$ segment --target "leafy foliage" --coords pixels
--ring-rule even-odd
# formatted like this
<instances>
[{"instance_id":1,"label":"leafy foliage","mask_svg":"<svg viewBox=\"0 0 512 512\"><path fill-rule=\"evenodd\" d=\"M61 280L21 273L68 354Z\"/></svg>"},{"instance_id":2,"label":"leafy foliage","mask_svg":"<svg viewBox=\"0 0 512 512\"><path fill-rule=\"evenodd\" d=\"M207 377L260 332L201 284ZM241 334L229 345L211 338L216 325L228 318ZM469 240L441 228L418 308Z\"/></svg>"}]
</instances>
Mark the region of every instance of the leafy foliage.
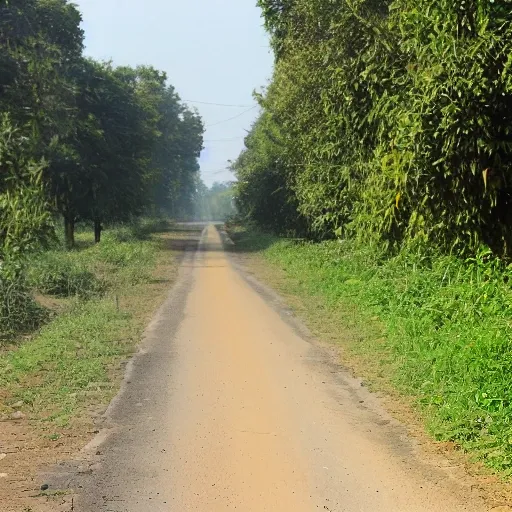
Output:
<instances>
[{"instance_id":1,"label":"leafy foliage","mask_svg":"<svg viewBox=\"0 0 512 512\"><path fill-rule=\"evenodd\" d=\"M264 113L258 124L274 123L275 130L256 130L264 140L258 147L248 141L247 148L235 166L241 182L252 183L239 189L239 201L247 214L260 224L267 205L253 201L267 186L265 179L280 184L270 186L283 206L295 197L297 212L306 219L307 227L321 236L353 236L385 242L389 248L412 243L435 245L449 251L474 253L485 243L498 255L509 255L511 243L510 201L511 119L512 8L508 2L481 0L469 2L393 0L384 2L373 0L259 0L276 54L275 74L262 102ZM259 148L273 144L278 131L282 158L265 161L272 153ZM257 172L254 162L262 163Z\"/></svg>"},{"instance_id":2,"label":"leafy foliage","mask_svg":"<svg viewBox=\"0 0 512 512\"><path fill-rule=\"evenodd\" d=\"M4 115L0 121L0 261L15 257L40 246L50 236L52 228L52 222L42 184L42 174L46 163L29 160L26 154L27 142L16 129L12 127L8 116Z\"/></svg>"},{"instance_id":3,"label":"leafy foliage","mask_svg":"<svg viewBox=\"0 0 512 512\"><path fill-rule=\"evenodd\" d=\"M256 234L253 246L289 275L295 293L308 298L308 312L318 300L314 321L332 322L337 340L341 317L345 327L356 321L358 340L352 347L387 378L426 409L434 436L472 450L490 466L512 474L510 378L510 328L512 320L509 259L512 254L512 118L512 5L506 0L461 2L441 0L259 0L276 55L275 74L261 101L263 111L234 167L238 177L237 203L244 216L266 230L285 232L306 224L306 235L339 240L319 243L280 241ZM290 215L279 213L290 207Z\"/></svg>"},{"instance_id":4,"label":"leafy foliage","mask_svg":"<svg viewBox=\"0 0 512 512\"><path fill-rule=\"evenodd\" d=\"M151 208L165 209L177 215L192 208L199 167L197 162L202 146L203 125L197 113L188 109L168 84L166 74L148 66L115 68L111 63L97 63L82 56L84 34L80 27L81 16L75 5L65 0L13 0L0 5L0 113L9 113L12 125L26 140L24 154L27 161L45 161L41 184L48 196L50 206L65 218L68 245L73 246L74 224L80 220L94 221L99 240L102 222L127 220Z\"/></svg>"}]
</instances>

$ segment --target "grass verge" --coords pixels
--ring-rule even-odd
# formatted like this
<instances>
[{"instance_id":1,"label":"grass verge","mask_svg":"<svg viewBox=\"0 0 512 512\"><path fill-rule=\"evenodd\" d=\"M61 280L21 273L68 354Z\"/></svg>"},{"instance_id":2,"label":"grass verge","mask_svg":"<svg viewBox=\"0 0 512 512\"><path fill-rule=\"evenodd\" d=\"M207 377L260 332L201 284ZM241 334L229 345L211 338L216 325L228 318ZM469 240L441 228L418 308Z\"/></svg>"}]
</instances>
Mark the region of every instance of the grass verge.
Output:
<instances>
[{"instance_id":1,"label":"grass verge","mask_svg":"<svg viewBox=\"0 0 512 512\"><path fill-rule=\"evenodd\" d=\"M451 441L506 477L512 473L512 292L510 285L512 270L483 253L477 258L465 261L449 256L427 257L404 253L392 258L385 258L373 249L345 241L331 241L317 244L278 238L252 230L231 230L238 254L255 254L266 263L255 272L290 298L317 336L339 343L347 361L376 388L399 393L413 402L424 419L429 433L438 440Z\"/></svg>"},{"instance_id":2,"label":"grass verge","mask_svg":"<svg viewBox=\"0 0 512 512\"><path fill-rule=\"evenodd\" d=\"M177 273L184 239L194 235L168 225L158 227L159 232L151 234L155 227L133 233L132 229L125 227L109 229L100 245L94 245L91 233L80 233L77 238L78 249L70 252L55 250L41 254L30 263L29 279L36 292L36 299L42 308L51 312L49 321L36 332L0 349L0 419L0 453L4 454L0 469L8 485L0 486L0 510L23 510L34 505L32 498L27 498L23 489L31 489L30 479L41 465L66 459L87 443L95 429L95 421L118 391L126 362L133 353L153 313L164 300Z\"/></svg>"},{"instance_id":3,"label":"grass verge","mask_svg":"<svg viewBox=\"0 0 512 512\"><path fill-rule=\"evenodd\" d=\"M96 394L95 401L108 402L112 395L111 389L112 373L120 361L132 353L150 314L162 299L176 270L177 265L164 243L174 235L170 230L144 240L125 237L125 227L108 231L101 244L94 245L90 234L83 233L79 235L80 250L69 252L56 250L43 253L32 262L29 271L30 280L38 292L37 300L53 313L54 318L28 339L0 352L0 387L3 397L0 412L8 413L12 404L22 402L22 409L33 418L67 425L76 412Z\"/></svg>"}]
</instances>

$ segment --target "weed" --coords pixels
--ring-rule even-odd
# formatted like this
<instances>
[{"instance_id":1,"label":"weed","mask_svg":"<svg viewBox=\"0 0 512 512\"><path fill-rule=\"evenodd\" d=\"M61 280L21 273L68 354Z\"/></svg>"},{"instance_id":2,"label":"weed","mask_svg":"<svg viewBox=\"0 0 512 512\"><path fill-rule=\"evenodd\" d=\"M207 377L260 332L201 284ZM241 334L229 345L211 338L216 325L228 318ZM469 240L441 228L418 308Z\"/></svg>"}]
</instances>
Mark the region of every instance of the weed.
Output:
<instances>
[{"instance_id":1,"label":"weed","mask_svg":"<svg viewBox=\"0 0 512 512\"><path fill-rule=\"evenodd\" d=\"M87 268L87 264L84 258L77 257L75 253L67 253L62 252L47 252L38 257L30 267L29 272L29 279L32 285L39 291L44 294L62 297L77 296L81 298L89 298L104 291L105 285L92 271Z\"/></svg>"}]
</instances>

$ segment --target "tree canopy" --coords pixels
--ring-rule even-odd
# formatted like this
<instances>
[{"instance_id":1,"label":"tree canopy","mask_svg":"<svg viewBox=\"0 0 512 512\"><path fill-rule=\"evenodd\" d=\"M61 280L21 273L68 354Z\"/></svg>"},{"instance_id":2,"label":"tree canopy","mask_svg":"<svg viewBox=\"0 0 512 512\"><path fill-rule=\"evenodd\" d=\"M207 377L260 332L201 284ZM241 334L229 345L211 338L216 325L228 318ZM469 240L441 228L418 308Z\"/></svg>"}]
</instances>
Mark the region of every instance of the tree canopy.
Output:
<instances>
[{"instance_id":1,"label":"tree canopy","mask_svg":"<svg viewBox=\"0 0 512 512\"><path fill-rule=\"evenodd\" d=\"M198 113L185 105L168 82L165 73L148 66L117 67L111 63L96 62L83 56L83 32L80 26L81 16L75 5L65 0L4 0L0 5L0 112L2 116L0 153L3 175L0 179L0 194L4 194L0 214L0 223L18 199L32 197L36 210L44 204L49 215L59 213L65 220L68 246L72 246L75 221L81 220L94 222L99 236L101 223L127 219L147 211L164 211L178 216L192 210L198 181L198 159L202 146L203 125ZM0 225L0 244L5 243L8 229L4 223ZM12 205L7 207L7 192Z\"/></svg>"}]
</instances>

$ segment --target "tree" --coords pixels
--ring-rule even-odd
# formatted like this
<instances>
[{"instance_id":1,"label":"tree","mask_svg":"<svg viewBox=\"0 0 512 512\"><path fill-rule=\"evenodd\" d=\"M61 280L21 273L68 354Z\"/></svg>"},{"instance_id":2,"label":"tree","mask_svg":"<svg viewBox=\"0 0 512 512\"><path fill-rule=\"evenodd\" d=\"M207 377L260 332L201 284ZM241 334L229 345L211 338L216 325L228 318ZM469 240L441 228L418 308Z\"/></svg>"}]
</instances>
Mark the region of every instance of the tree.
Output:
<instances>
[{"instance_id":1,"label":"tree","mask_svg":"<svg viewBox=\"0 0 512 512\"><path fill-rule=\"evenodd\" d=\"M258 6L262 9L262 13L266 28L272 37L272 43L277 59L283 56L285 46L285 42L288 36L292 23L291 17L296 0L258 0Z\"/></svg>"},{"instance_id":2,"label":"tree","mask_svg":"<svg viewBox=\"0 0 512 512\"><path fill-rule=\"evenodd\" d=\"M67 168L75 164L73 151L62 141L73 133L76 110L76 91L70 75L80 60L83 43L83 33L80 27L81 16L76 8L64 0L16 0L2 5L0 15L0 70L0 81L3 93L0 97L0 111L9 112L12 121L29 141L24 150L35 159L45 158L47 162L44 171L44 180L50 186L46 189L52 193L63 188L63 182L67 181Z\"/></svg>"},{"instance_id":3,"label":"tree","mask_svg":"<svg viewBox=\"0 0 512 512\"><path fill-rule=\"evenodd\" d=\"M67 246L74 246L74 227L78 220L92 221L95 226L95 238L99 242L102 222L124 221L158 206L178 215L190 213L198 181L198 159L202 146L203 127L200 117L183 105L164 73L148 66L115 68L111 63L99 63L83 58L83 33L80 27L81 17L76 7L66 0L11 0L0 5L0 113L8 113L14 130L27 141L22 146L26 162L43 162L41 189L47 194L49 207L63 216Z\"/></svg>"},{"instance_id":4,"label":"tree","mask_svg":"<svg viewBox=\"0 0 512 512\"><path fill-rule=\"evenodd\" d=\"M301 216L297 212L298 204L293 188L290 184L287 165L287 149L279 127L269 113L263 113L254 125L245 140L246 149L242 153L232 167L238 179L236 186L236 206L241 216L247 220L255 223L262 228L279 233L296 232L302 232L305 227L301 220Z\"/></svg>"},{"instance_id":5,"label":"tree","mask_svg":"<svg viewBox=\"0 0 512 512\"><path fill-rule=\"evenodd\" d=\"M279 167L267 160L270 147L250 139L236 166L240 177L238 200L240 210L269 226L266 212L278 206L265 203L265 191L279 183L286 194L274 196L282 206L292 204L299 215L297 225L305 221L309 232L320 237L347 236L376 241L394 250L411 243L464 252L475 252L481 244L488 244L497 254L508 255L512 246L510 168L512 146L511 119L512 12L506 2L481 0L463 4L448 1L376 0L259 0L277 54L273 78L262 101L265 123L272 122L279 137ZM273 139L267 134L260 139L267 144Z\"/></svg>"},{"instance_id":6,"label":"tree","mask_svg":"<svg viewBox=\"0 0 512 512\"><path fill-rule=\"evenodd\" d=\"M199 181L199 166L198 161L203 145L203 135L204 129L202 121L197 112L189 110L181 101L173 87L169 86L162 91L161 100L159 107L160 116L158 126L160 135L152 154L152 165L154 169L155 178L153 188L153 196L154 206L157 211L164 212L174 217L183 217L190 216L193 212L195 198Z\"/></svg>"},{"instance_id":7,"label":"tree","mask_svg":"<svg viewBox=\"0 0 512 512\"><path fill-rule=\"evenodd\" d=\"M153 127L151 123L152 112L148 112L137 93L136 73L133 69L131 77L127 68L116 69L110 64L101 64L90 60L84 62L80 73L76 78L80 92L79 113L76 136L74 143L78 157L74 186L68 189L74 214L81 219L93 221L95 228L95 238L98 243L101 235L101 226L103 221L121 221L141 213L147 202L148 160L154 144L151 134Z\"/></svg>"},{"instance_id":8,"label":"tree","mask_svg":"<svg viewBox=\"0 0 512 512\"><path fill-rule=\"evenodd\" d=\"M200 168L198 160L203 147L203 135L204 129L202 120L197 112L184 108L181 117L178 141L179 152L177 164L174 172L171 176L171 207L170 214L177 218L185 218L192 217L194 212L194 202L198 185L200 180L199 175Z\"/></svg>"}]
</instances>

